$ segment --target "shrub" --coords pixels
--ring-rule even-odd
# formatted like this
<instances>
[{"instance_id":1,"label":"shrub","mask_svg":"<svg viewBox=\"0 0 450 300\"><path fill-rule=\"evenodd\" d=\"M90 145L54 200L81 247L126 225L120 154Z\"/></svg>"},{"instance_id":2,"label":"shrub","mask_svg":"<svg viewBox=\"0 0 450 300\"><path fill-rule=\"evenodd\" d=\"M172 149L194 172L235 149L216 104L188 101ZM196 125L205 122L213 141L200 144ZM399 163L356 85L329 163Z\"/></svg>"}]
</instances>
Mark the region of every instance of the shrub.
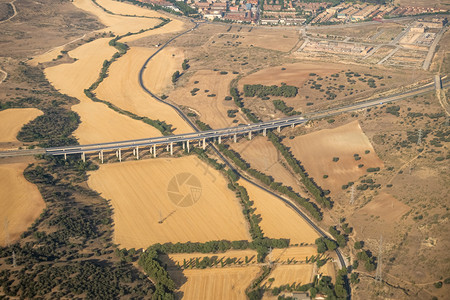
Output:
<instances>
[{"instance_id":1,"label":"shrub","mask_svg":"<svg viewBox=\"0 0 450 300\"><path fill-rule=\"evenodd\" d=\"M334 162L338 162L339 161L339 157L333 157L332 161Z\"/></svg>"}]
</instances>

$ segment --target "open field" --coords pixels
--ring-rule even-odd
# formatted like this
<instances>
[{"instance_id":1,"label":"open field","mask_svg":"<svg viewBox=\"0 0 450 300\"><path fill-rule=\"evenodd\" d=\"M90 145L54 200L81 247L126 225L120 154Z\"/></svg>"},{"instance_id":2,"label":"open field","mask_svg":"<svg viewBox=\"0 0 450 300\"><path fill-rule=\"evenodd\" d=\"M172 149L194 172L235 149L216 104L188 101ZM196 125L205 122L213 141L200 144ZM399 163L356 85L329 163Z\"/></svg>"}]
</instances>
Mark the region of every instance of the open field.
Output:
<instances>
[{"instance_id":1,"label":"open field","mask_svg":"<svg viewBox=\"0 0 450 300\"><path fill-rule=\"evenodd\" d=\"M262 285L275 287L287 284L297 283L306 284L312 282L313 264L304 264L300 265L278 265L265 280ZM276 279L272 283L268 282L269 277Z\"/></svg>"},{"instance_id":2,"label":"open field","mask_svg":"<svg viewBox=\"0 0 450 300\"><path fill-rule=\"evenodd\" d=\"M229 95L229 85L231 80L237 76L230 73L221 76L218 71L202 70L194 73L187 84L171 93L168 99L176 104L192 108L199 116L200 120L208 124L213 128L223 128L238 125L233 122L233 118L227 117L227 111L237 109L233 101L225 101L224 98ZM235 118L239 124L246 121L238 111ZM194 95L190 92L198 89Z\"/></svg>"},{"instance_id":3,"label":"open field","mask_svg":"<svg viewBox=\"0 0 450 300\"><path fill-rule=\"evenodd\" d=\"M290 208L285 205L282 201L252 185L242 181L238 182L247 189L251 201L254 201L255 213L261 215L262 220L259 224L265 236L271 238L285 238L290 239L291 244L304 243L313 244L315 240L319 237L312 227L308 224Z\"/></svg>"},{"instance_id":4,"label":"open field","mask_svg":"<svg viewBox=\"0 0 450 300\"><path fill-rule=\"evenodd\" d=\"M154 53L155 49L133 47L122 57L112 64L109 71L109 75L99 86L95 92L100 99L110 102L123 109L134 113L140 116L145 116L155 120L158 119L172 125L176 128L175 133L181 133L192 132L192 130L171 107L155 100L140 87L138 79L139 72L146 59ZM157 93L164 89L167 84L171 83L171 76L176 67L181 67L182 57L180 53L173 63L167 62L163 69L162 59L155 60L160 56L164 58L171 57L171 51L168 49L156 55L154 62L148 65L144 74L144 80L146 85L152 92ZM157 136L161 135L160 131L155 131L151 136ZM127 73L127 77L122 75Z\"/></svg>"},{"instance_id":5,"label":"open field","mask_svg":"<svg viewBox=\"0 0 450 300\"><path fill-rule=\"evenodd\" d=\"M246 257L249 259L251 264L256 264L257 252L254 250L232 250L224 253L217 253L219 254L210 253L206 254L202 253L191 253L169 254L168 256L171 261L179 266L183 266L184 260L189 261L187 260L198 258L202 259L204 257L215 257L219 260L222 258L226 259L229 258L236 258L244 263Z\"/></svg>"},{"instance_id":6,"label":"open field","mask_svg":"<svg viewBox=\"0 0 450 300\"><path fill-rule=\"evenodd\" d=\"M0 148L3 143L10 143L19 142L16 137L22 126L26 124L34 119L39 116L43 114L40 110L33 108L21 108L17 109L9 109L0 111Z\"/></svg>"},{"instance_id":7,"label":"open field","mask_svg":"<svg viewBox=\"0 0 450 300\"><path fill-rule=\"evenodd\" d=\"M404 6L410 6L427 7L438 8L449 9L450 4L450 0L435 0L431 1L427 0L396 0L393 2L397 5Z\"/></svg>"},{"instance_id":8,"label":"open field","mask_svg":"<svg viewBox=\"0 0 450 300\"><path fill-rule=\"evenodd\" d=\"M3 246L7 245L6 236L9 235L9 243L14 243L20 236L34 221L41 213L45 206L44 202L39 191L35 185L27 181L23 176L23 172L29 163L11 163L9 164L0 164L0 207L3 207L0 211L0 219L4 225L0 227L0 245ZM9 223L7 224L8 233L5 232L5 222Z\"/></svg>"},{"instance_id":9,"label":"open field","mask_svg":"<svg viewBox=\"0 0 450 300\"><path fill-rule=\"evenodd\" d=\"M356 180L361 176L367 173L367 168L383 167L383 163L376 154L369 140L365 135L357 121L332 129L322 130L292 139L286 140L287 146L291 148L294 155L305 168L311 177L322 187L329 190L333 193L337 193L342 190L341 186ZM332 160L336 157L340 159L336 163ZM358 154L359 160L355 159L355 154ZM323 178L324 175L328 175L328 178ZM361 168L357 167L362 164Z\"/></svg>"},{"instance_id":10,"label":"open field","mask_svg":"<svg viewBox=\"0 0 450 300\"><path fill-rule=\"evenodd\" d=\"M187 300L208 299L221 299L225 300L242 299L246 299L245 290L256 277L259 271L259 267L253 266L249 267L243 267L216 269L210 269L198 270L196 269L183 271L183 275L187 278L187 282L183 284L179 290L182 292L182 298ZM174 277L175 282L179 281L179 278Z\"/></svg>"},{"instance_id":11,"label":"open field","mask_svg":"<svg viewBox=\"0 0 450 300\"><path fill-rule=\"evenodd\" d=\"M238 143L234 144L235 143L230 144L230 148L238 152L244 160L248 162L252 167L266 174L270 174L276 182L281 182L285 185L291 187L301 195L305 195L304 189L301 187L301 183L295 179L295 177L281 164L282 156L268 139L262 136L257 136L250 140L243 138Z\"/></svg>"},{"instance_id":12,"label":"open field","mask_svg":"<svg viewBox=\"0 0 450 300\"><path fill-rule=\"evenodd\" d=\"M271 253L272 259L273 261L277 261L281 263L286 261L290 259L294 259L298 261L305 261L308 256L309 258L313 255L317 255L317 251L315 246L298 246L300 247L293 246L295 247L291 247L284 249L273 249Z\"/></svg>"},{"instance_id":13,"label":"open field","mask_svg":"<svg viewBox=\"0 0 450 300\"><path fill-rule=\"evenodd\" d=\"M130 118L113 111L103 104L93 102L85 96L83 91L91 85L97 78L104 60L109 58L116 52L113 47L108 46L108 39L99 39L68 52L71 56L79 60L71 64L63 64L45 69L45 73L50 82L61 92L81 100L80 104L75 105L71 108L80 115L82 122L74 134L82 144L122 140L136 138L142 138L152 136L160 136L161 134L156 128L139 121Z\"/></svg>"},{"instance_id":14,"label":"open field","mask_svg":"<svg viewBox=\"0 0 450 300\"><path fill-rule=\"evenodd\" d=\"M250 238L246 228L247 226L238 201L232 191L227 188L227 183L220 173L214 170L210 170L206 174L203 163L193 156L174 159L168 159L164 158L102 165L98 171L91 172L88 183L91 188L101 193L104 198L109 199L114 210L114 221L115 225L114 236L115 242L126 248L145 248L155 243L175 242L204 242L212 240L246 240ZM188 184L180 183L181 191L177 195L168 192L171 188L168 183L180 173L186 173L194 175L193 179L198 178L199 187L189 189ZM171 200L177 199L180 194L198 196L197 202L190 206L178 206Z\"/></svg>"},{"instance_id":15,"label":"open field","mask_svg":"<svg viewBox=\"0 0 450 300\"><path fill-rule=\"evenodd\" d=\"M233 25L229 31L217 35L212 38L210 42L214 41L215 46L222 46L228 47L232 46L249 47L255 47L284 52L292 50L299 40L299 32L295 30L277 30L279 29L270 30L259 28L243 28L239 26Z\"/></svg>"}]
</instances>

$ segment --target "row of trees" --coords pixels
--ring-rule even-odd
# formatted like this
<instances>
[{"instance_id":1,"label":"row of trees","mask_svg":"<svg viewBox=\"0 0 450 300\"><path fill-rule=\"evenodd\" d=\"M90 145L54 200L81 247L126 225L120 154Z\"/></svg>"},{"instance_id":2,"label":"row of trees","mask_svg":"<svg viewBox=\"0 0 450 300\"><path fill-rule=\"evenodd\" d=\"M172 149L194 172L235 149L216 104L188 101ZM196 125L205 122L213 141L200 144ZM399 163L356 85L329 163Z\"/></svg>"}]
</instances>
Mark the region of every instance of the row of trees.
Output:
<instances>
[{"instance_id":1,"label":"row of trees","mask_svg":"<svg viewBox=\"0 0 450 300\"><path fill-rule=\"evenodd\" d=\"M275 108L275 109L279 110L288 116L301 115L301 112L296 111L292 108L294 107L287 106L285 102L282 100L273 100L273 104Z\"/></svg>"},{"instance_id":2,"label":"row of trees","mask_svg":"<svg viewBox=\"0 0 450 300\"><path fill-rule=\"evenodd\" d=\"M257 96L257 97L261 98L269 96L290 97L295 97L298 92L298 88L294 86L290 86L282 83L282 86L271 85L273 86L265 86L260 84L252 85L244 84L244 97L253 97Z\"/></svg>"}]
</instances>

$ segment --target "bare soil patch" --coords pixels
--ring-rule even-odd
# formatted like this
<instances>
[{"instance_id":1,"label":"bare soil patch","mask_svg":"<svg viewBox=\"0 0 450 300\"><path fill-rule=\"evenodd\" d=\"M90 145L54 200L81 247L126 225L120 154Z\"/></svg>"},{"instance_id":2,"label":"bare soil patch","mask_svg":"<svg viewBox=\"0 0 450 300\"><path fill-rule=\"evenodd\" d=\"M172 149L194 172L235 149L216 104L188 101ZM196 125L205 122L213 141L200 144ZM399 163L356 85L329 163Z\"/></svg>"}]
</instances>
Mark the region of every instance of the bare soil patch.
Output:
<instances>
[{"instance_id":1,"label":"bare soil patch","mask_svg":"<svg viewBox=\"0 0 450 300\"><path fill-rule=\"evenodd\" d=\"M383 163L376 154L369 140L365 135L357 121L332 129L322 130L292 139L286 140L286 144L290 147L294 155L301 163L312 178L322 187L329 190L335 194L342 191L342 185L355 181L361 176L367 173L368 168L383 168ZM333 161L334 158L338 158L338 161ZM328 174L328 178L323 177ZM360 157L359 161L356 157ZM358 166L362 164L361 168Z\"/></svg>"},{"instance_id":2,"label":"bare soil patch","mask_svg":"<svg viewBox=\"0 0 450 300\"><path fill-rule=\"evenodd\" d=\"M46 206L36 186L24 179L23 172L29 163L11 163L9 164L0 164L0 207L3 207L0 211L0 218L3 224L7 222L8 233L4 225L0 227L0 245L5 246L8 242L13 243L18 240L20 236L34 221L41 213ZM6 241L6 235L9 235L9 241Z\"/></svg>"},{"instance_id":3,"label":"bare soil patch","mask_svg":"<svg viewBox=\"0 0 450 300\"><path fill-rule=\"evenodd\" d=\"M237 109L233 101L226 101L224 97L229 96L229 85L231 81L236 75L229 73L225 75L220 75L218 71L202 70L194 73L187 84L171 93L168 99L169 100L186 107L192 108L194 113L198 114L201 121L205 122L213 128L223 128L238 125L232 121L234 119L241 123L246 121L239 112L235 113L236 117L232 118L227 116L227 111Z\"/></svg>"},{"instance_id":4,"label":"bare soil patch","mask_svg":"<svg viewBox=\"0 0 450 300\"><path fill-rule=\"evenodd\" d=\"M231 143L230 147L241 155L243 159L249 163L254 168L266 174L270 174L276 182L281 182L285 185L293 188L297 192L304 196L306 194L300 182L296 180L295 176L284 167L282 161L282 156L268 139L262 136L258 136L250 140L243 138L237 144Z\"/></svg>"},{"instance_id":5,"label":"bare soil patch","mask_svg":"<svg viewBox=\"0 0 450 300\"><path fill-rule=\"evenodd\" d=\"M249 267L241 267L231 268L196 270L198 269L186 270L182 273L187 278L187 282L183 284L179 290L183 293L183 299L191 300L204 299L221 299L225 300L242 299L246 299L245 290L256 277L259 271L259 267L253 266ZM176 274L174 280L177 281Z\"/></svg>"},{"instance_id":6,"label":"bare soil patch","mask_svg":"<svg viewBox=\"0 0 450 300\"><path fill-rule=\"evenodd\" d=\"M168 160L164 158L104 165L98 170L90 173L89 186L101 193L103 197L110 200L114 210L114 238L115 242L126 248L145 248L155 243L175 242L204 242L212 240L248 240L250 237L247 231L247 226L238 201L233 192L227 188L227 183L219 172L212 170L206 173L203 164L198 158L192 156ZM179 173L190 173L201 182L200 197L192 206L181 207L174 204L169 196L168 189L169 182ZM180 184L180 191L183 195L199 191L189 190L187 185Z\"/></svg>"},{"instance_id":7,"label":"bare soil patch","mask_svg":"<svg viewBox=\"0 0 450 300\"><path fill-rule=\"evenodd\" d=\"M9 148L15 144L20 143L16 138L18 133L24 124L26 124L34 119L39 116L43 114L40 110L33 108L22 108L18 109L9 109L0 111L0 149L5 147Z\"/></svg>"},{"instance_id":8,"label":"bare soil patch","mask_svg":"<svg viewBox=\"0 0 450 300\"><path fill-rule=\"evenodd\" d=\"M247 190L251 201L254 201L255 213L260 215L262 219L260 225L266 237L275 238L285 238L290 239L291 244L304 243L313 244L315 240L319 237L312 227L291 209L285 205L282 201L252 185L245 182L240 181L239 184L243 185Z\"/></svg>"}]
</instances>

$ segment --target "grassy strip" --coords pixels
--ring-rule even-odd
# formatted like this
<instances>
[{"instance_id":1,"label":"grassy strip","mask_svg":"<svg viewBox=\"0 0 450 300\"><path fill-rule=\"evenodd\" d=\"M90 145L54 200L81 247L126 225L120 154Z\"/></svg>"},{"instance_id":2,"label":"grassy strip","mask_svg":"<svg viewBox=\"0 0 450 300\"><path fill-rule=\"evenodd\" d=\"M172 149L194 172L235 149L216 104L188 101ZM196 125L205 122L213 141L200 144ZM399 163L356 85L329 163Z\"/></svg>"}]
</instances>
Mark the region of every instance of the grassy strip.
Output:
<instances>
[{"instance_id":1,"label":"grassy strip","mask_svg":"<svg viewBox=\"0 0 450 300\"><path fill-rule=\"evenodd\" d=\"M151 119L147 117L142 117L135 114L126 110L120 108L108 101L100 99L95 95L94 91L99 85L108 75L108 70L112 63L122 56L127 53L128 47L126 44L118 42L121 38L128 36L138 34L147 31L156 29L161 27L165 25L171 21L170 19L163 19L163 22L149 29L140 31L135 33L128 33L124 35L116 37L109 42L109 45L115 47L118 51L113 56L110 60L105 60L104 62L98 78L89 88L84 90L85 95L93 101L98 102L104 103L111 109L121 114L123 114L133 119L143 121L143 122L152 126L159 130L163 135L169 135L173 134L172 125L168 124L164 121L156 120Z\"/></svg>"},{"instance_id":2,"label":"grassy strip","mask_svg":"<svg viewBox=\"0 0 450 300\"><path fill-rule=\"evenodd\" d=\"M292 188L285 186L281 183L275 182L273 178L255 169L251 168L249 164L244 160L240 156L238 153L228 148L223 144L219 144L218 147L221 152L230 159L240 168L259 180L266 185L271 189L279 192L287 196L292 199L303 207L317 220L322 220L322 214L319 208L314 204L310 202L306 199L302 197L292 190Z\"/></svg>"},{"instance_id":3,"label":"grassy strip","mask_svg":"<svg viewBox=\"0 0 450 300\"><path fill-rule=\"evenodd\" d=\"M269 130L267 136L268 134L269 139L274 145L282 154L295 173L299 174L302 178L302 182L308 190L314 197L319 204L323 207L328 208L332 208L332 203L330 199L325 195L326 193L315 183L313 179L308 176L303 167L300 163L291 153L287 147L283 144L278 136ZM249 120L255 123L262 121L248 109L243 107L242 98L239 97L239 91L233 87L230 89L230 93L234 99L235 104L244 112Z\"/></svg>"}]
</instances>

